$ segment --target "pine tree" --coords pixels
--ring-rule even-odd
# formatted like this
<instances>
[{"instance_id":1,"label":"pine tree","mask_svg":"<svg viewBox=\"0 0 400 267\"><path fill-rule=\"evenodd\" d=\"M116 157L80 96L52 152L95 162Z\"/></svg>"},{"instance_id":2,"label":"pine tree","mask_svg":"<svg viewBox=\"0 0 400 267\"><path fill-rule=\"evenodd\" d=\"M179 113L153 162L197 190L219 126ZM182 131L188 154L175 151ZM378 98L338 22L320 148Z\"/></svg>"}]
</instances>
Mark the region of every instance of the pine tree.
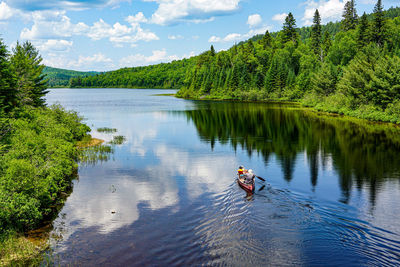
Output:
<instances>
[{"instance_id":1,"label":"pine tree","mask_svg":"<svg viewBox=\"0 0 400 267\"><path fill-rule=\"evenodd\" d=\"M263 48L264 50L271 45L272 38L268 30L267 30L263 37L261 41L261 43L263 46Z\"/></svg>"},{"instance_id":2,"label":"pine tree","mask_svg":"<svg viewBox=\"0 0 400 267\"><path fill-rule=\"evenodd\" d=\"M354 0L349 0L351 1L346 2L344 9L343 15L342 16L343 18L342 25L341 25L343 30L346 31L356 28L358 19L357 13L355 8L355 4Z\"/></svg>"},{"instance_id":3,"label":"pine tree","mask_svg":"<svg viewBox=\"0 0 400 267\"><path fill-rule=\"evenodd\" d=\"M9 55L6 46L0 38L0 117L2 112L6 113L12 110L17 104L16 92L14 87L15 85L15 79L12 74L10 67L10 64L8 60Z\"/></svg>"},{"instance_id":4,"label":"pine tree","mask_svg":"<svg viewBox=\"0 0 400 267\"><path fill-rule=\"evenodd\" d=\"M210 50L210 54L211 56L215 56L216 53L214 48L213 45L211 45Z\"/></svg>"},{"instance_id":5,"label":"pine tree","mask_svg":"<svg viewBox=\"0 0 400 267\"><path fill-rule=\"evenodd\" d=\"M247 61L248 57L250 57L250 56L255 54L255 48L253 43L252 40L250 40L244 45L243 46L243 55L246 61Z\"/></svg>"},{"instance_id":6,"label":"pine tree","mask_svg":"<svg viewBox=\"0 0 400 267\"><path fill-rule=\"evenodd\" d=\"M377 3L374 8L374 19L372 25L371 33L371 37L372 41L376 43L378 46L382 46L386 38L385 20L383 12L383 8L382 1L378 0Z\"/></svg>"},{"instance_id":7,"label":"pine tree","mask_svg":"<svg viewBox=\"0 0 400 267\"><path fill-rule=\"evenodd\" d=\"M43 97L47 94L47 81L42 74L42 71L44 67L41 63L42 59L38 50L28 41L21 45L19 41L13 50L13 54L11 58L11 62L12 70L15 74L17 78L16 88L18 92L18 98L22 103L38 107L39 106L45 106L45 101Z\"/></svg>"},{"instance_id":8,"label":"pine tree","mask_svg":"<svg viewBox=\"0 0 400 267\"><path fill-rule=\"evenodd\" d=\"M315 54L319 56L322 62L323 58L323 55L321 47L322 38L322 34L321 19L318 9L315 12L313 20L313 23L311 31L311 46Z\"/></svg>"},{"instance_id":9,"label":"pine tree","mask_svg":"<svg viewBox=\"0 0 400 267\"><path fill-rule=\"evenodd\" d=\"M262 69L258 69L257 68L256 73L254 77L254 86L257 88L262 88L262 87L264 83L264 75L262 71Z\"/></svg>"},{"instance_id":10,"label":"pine tree","mask_svg":"<svg viewBox=\"0 0 400 267\"><path fill-rule=\"evenodd\" d=\"M367 16L365 12L364 12L360 19L360 21L357 30L357 42L358 48L362 48L366 46L369 42L369 24Z\"/></svg>"},{"instance_id":11,"label":"pine tree","mask_svg":"<svg viewBox=\"0 0 400 267\"><path fill-rule=\"evenodd\" d=\"M247 43L248 44L243 45L243 60L249 73L253 73L258 64L255 56L255 48L253 43L250 39Z\"/></svg>"},{"instance_id":12,"label":"pine tree","mask_svg":"<svg viewBox=\"0 0 400 267\"><path fill-rule=\"evenodd\" d=\"M331 63L325 63L324 61L318 71L318 72L314 73L314 74L312 78L312 84L314 89L317 93L322 95L327 96L335 92L338 79L337 68Z\"/></svg>"},{"instance_id":13,"label":"pine tree","mask_svg":"<svg viewBox=\"0 0 400 267\"><path fill-rule=\"evenodd\" d=\"M283 42L285 43L291 41L293 41L295 44L297 41L296 22L296 21L294 18L292 13L290 12L286 18L283 26Z\"/></svg>"},{"instance_id":14,"label":"pine tree","mask_svg":"<svg viewBox=\"0 0 400 267\"><path fill-rule=\"evenodd\" d=\"M323 37L322 44L323 55L325 58L328 54L330 47L331 49L332 44L331 37L329 33L330 32L325 32Z\"/></svg>"}]
</instances>

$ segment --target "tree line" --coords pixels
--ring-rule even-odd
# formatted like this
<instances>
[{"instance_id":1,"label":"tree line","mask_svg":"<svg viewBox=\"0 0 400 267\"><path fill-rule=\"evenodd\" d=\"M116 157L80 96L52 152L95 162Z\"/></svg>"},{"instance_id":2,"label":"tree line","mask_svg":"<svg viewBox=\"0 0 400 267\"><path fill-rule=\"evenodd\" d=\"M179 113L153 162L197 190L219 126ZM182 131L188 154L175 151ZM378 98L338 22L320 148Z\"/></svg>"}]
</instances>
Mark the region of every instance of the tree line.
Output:
<instances>
[{"instance_id":1,"label":"tree line","mask_svg":"<svg viewBox=\"0 0 400 267\"><path fill-rule=\"evenodd\" d=\"M127 88L181 88L184 84L187 69L191 69L195 62L195 58L185 59L177 61L142 67L126 68L85 77L80 76L71 78L68 85L72 88L81 87L93 87L104 88L109 87L116 88L114 87Z\"/></svg>"},{"instance_id":2,"label":"tree line","mask_svg":"<svg viewBox=\"0 0 400 267\"><path fill-rule=\"evenodd\" d=\"M301 39L293 14L289 13L284 22L282 30L274 36L267 31L261 39L237 45L228 50L216 53L213 48L199 56L194 67L188 73L185 80L185 86L178 92L179 96L187 98L210 98L252 100L295 100L318 109L377 120L400 122L400 17L389 19L385 16L381 0L377 1L372 15L363 14L360 18L356 12L355 1L350 0L345 5L339 31L333 36L322 27L320 12L316 9L308 38Z\"/></svg>"}]
</instances>

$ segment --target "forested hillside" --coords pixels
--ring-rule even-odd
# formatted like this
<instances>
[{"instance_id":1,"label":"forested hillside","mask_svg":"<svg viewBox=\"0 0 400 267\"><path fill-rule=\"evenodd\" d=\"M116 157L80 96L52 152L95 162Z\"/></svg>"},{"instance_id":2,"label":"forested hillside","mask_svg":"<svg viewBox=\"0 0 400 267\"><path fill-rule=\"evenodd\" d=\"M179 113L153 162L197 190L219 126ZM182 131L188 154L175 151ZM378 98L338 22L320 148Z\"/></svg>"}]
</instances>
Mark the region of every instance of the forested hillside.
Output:
<instances>
[{"instance_id":1,"label":"forested hillside","mask_svg":"<svg viewBox=\"0 0 400 267\"><path fill-rule=\"evenodd\" d=\"M92 76L100 73L96 72L84 72L69 70L62 69L49 67L45 66L43 70L43 74L47 76L46 77L48 81L48 86L51 87L65 87L69 86L69 82L71 78L80 77Z\"/></svg>"},{"instance_id":2,"label":"forested hillside","mask_svg":"<svg viewBox=\"0 0 400 267\"><path fill-rule=\"evenodd\" d=\"M144 67L124 68L119 70L102 73L92 76L71 78L69 85L71 87L106 87L137 88L180 88L183 86L187 70L192 69L197 58L191 58L189 59L183 59L178 61L174 61L170 63L164 63Z\"/></svg>"},{"instance_id":3,"label":"forested hillside","mask_svg":"<svg viewBox=\"0 0 400 267\"><path fill-rule=\"evenodd\" d=\"M217 53L212 48L198 57L195 67L189 71L185 81L185 87L178 92L178 96L189 98L200 98L254 100L296 100L320 110L340 113L375 120L400 122L400 17L395 17L399 13L399 9L391 9L388 13L395 18L386 18L381 1L378 0L370 19L364 14L359 17L355 8L355 2L353 0L346 3L339 31L333 37L328 30L324 32L318 10L315 11L314 20L308 37L303 41L296 26L296 20L290 12L281 30L275 37L267 32L260 40L254 42L250 40L243 44L235 46L228 50Z\"/></svg>"},{"instance_id":4,"label":"forested hillside","mask_svg":"<svg viewBox=\"0 0 400 267\"><path fill-rule=\"evenodd\" d=\"M112 87L135 88L179 88L178 96L188 98L231 99L246 100L282 100L299 101L316 109L375 120L400 122L399 64L400 60L400 8L390 8L384 12L381 0L378 0L372 14L357 15L355 0L346 2L342 21L321 26L321 16L316 9L313 24L309 27L297 28L295 19L291 13L287 16L282 31L256 36L227 50L216 53L214 47L198 56L168 63L143 67L127 68L103 73L92 76L71 78L69 87Z\"/></svg>"}]
</instances>

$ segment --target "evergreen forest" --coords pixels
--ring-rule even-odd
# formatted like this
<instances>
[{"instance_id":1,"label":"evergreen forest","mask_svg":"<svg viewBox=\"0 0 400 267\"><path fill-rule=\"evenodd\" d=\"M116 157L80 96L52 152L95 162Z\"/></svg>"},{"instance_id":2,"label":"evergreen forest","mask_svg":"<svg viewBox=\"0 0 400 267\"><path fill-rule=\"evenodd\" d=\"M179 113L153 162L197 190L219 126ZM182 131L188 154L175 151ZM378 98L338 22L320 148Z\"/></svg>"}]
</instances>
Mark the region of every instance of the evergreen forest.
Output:
<instances>
[{"instance_id":1,"label":"evergreen forest","mask_svg":"<svg viewBox=\"0 0 400 267\"><path fill-rule=\"evenodd\" d=\"M173 88L180 89L176 96L185 98L200 99L223 99L253 101L295 101L318 110L348 115L373 120L400 123L400 8L391 8L385 11L381 0L377 0L373 13L358 15L355 0L346 2L343 12L343 19L339 22L322 25L320 12L315 10L312 27L297 28L293 13L288 13L281 31L257 36L236 45L225 51L216 52L213 46L207 51L198 56L169 63L143 67L127 68L86 77L71 78L69 86L74 87L111 87L134 88Z\"/></svg>"}]
</instances>

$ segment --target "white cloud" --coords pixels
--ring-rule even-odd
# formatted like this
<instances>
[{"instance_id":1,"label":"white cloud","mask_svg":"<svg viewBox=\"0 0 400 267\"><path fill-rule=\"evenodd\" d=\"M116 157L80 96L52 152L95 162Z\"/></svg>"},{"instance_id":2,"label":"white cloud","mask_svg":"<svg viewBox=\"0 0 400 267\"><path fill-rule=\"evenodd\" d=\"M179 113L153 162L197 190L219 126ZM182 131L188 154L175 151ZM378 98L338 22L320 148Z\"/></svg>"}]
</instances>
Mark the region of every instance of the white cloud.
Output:
<instances>
[{"instance_id":1,"label":"white cloud","mask_svg":"<svg viewBox=\"0 0 400 267\"><path fill-rule=\"evenodd\" d=\"M123 58L119 62L121 67L128 67L144 65L168 61L178 60L180 59L177 55L172 55L168 56L166 51L167 50L164 49L160 50L156 50L152 51L152 55L148 56L146 56L142 54L138 54L127 56Z\"/></svg>"},{"instance_id":2,"label":"white cloud","mask_svg":"<svg viewBox=\"0 0 400 267\"><path fill-rule=\"evenodd\" d=\"M0 4L0 21L2 20L6 20L12 17L15 11L6 4L8 3L2 2Z\"/></svg>"},{"instance_id":3,"label":"white cloud","mask_svg":"<svg viewBox=\"0 0 400 267\"><path fill-rule=\"evenodd\" d=\"M104 38L113 37L119 37L132 33L133 29L124 25L122 25L118 22L111 26L105 22L101 19L99 21L95 22L88 32L87 36L93 40L99 40Z\"/></svg>"},{"instance_id":4,"label":"white cloud","mask_svg":"<svg viewBox=\"0 0 400 267\"><path fill-rule=\"evenodd\" d=\"M159 63L164 62L168 62L176 60L180 60L184 58L189 58L195 56L195 52L193 51L180 57L176 55L168 55L166 49L161 49L163 50L156 50L152 51L152 55L148 56L146 56L142 54L136 54L127 56L123 58L119 61L119 67L127 67L140 66Z\"/></svg>"},{"instance_id":5,"label":"white cloud","mask_svg":"<svg viewBox=\"0 0 400 267\"><path fill-rule=\"evenodd\" d=\"M144 0L147 2L155 2L159 4L158 8L152 16L151 22L162 25L174 23L182 21L187 21L198 22L207 21L211 17L215 15L219 15L229 13L234 11L238 9L240 0L221 0L217 1L213 0Z\"/></svg>"},{"instance_id":6,"label":"white cloud","mask_svg":"<svg viewBox=\"0 0 400 267\"><path fill-rule=\"evenodd\" d=\"M140 40L148 42L149 41L155 40L159 40L158 36L154 33L147 30L143 30L142 28L138 28L135 38L135 41L139 41Z\"/></svg>"},{"instance_id":7,"label":"white cloud","mask_svg":"<svg viewBox=\"0 0 400 267\"><path fill-rule=\"evenodd\" d=\"M211 43L221 42L221 38L216 36L211 36L208 41Z\"/></svg>"},{"instance_id":8,"label":"white cloud","mask_svg":"<svg viewBox=\"0 0 400 267\"><path fill-rule=\"evenodd\" d=\"M112 7L116 7L122 2L130 2L130 0L93 0L89 1L83 0L72 0L54 1L32 0L26 1L28 0L10 0L6 2L8 2L10 6L21 10L30 12L31 11L56 10L83 10L91 8Z\"/></svg>"},{"instance_id":9,"label":"white cloud","mask_svg":"<svg viewBox=\"0 0 400 267\"><path fill-rule=\"evenodd\" d=\"M109 63L113 61L111 59L106 57L105 55L101 53L98 53L91 56L86 57L80 56L78 61L74 64L78 64L76 65L81 66L83 62L96 63Z\"/></svg>"},{"instance_id":10,"label":"white cloud","mask_svg":"<svg viewBox=\"0 0 400 267\"><path fill-rule=\"evenodd\" d=\"M249 32L243 34L237 33L231 33L226 35L225 37L211 36L208 41L211 43L224 42L234 42L244 40L253 37L254 35L263 34L268 30L272 29L271 28L270 26L264 25L258 26L261 24L262 20L261 16L257 14L253 14L248 17L247 24L248 24L250 28Z\"/></svg>"},{"instance_id":11,"label":"white cloud","mask_svg":"<svg viewBox=\"0 0 400 267\"><path fill-rule=\"evenodd\" d=\"M23 39L31 40L44 39L51 39L71 37L73 35L81 35L87 32L89 28L86 24L80 22L76 24L71 23L70 18L65 15L65 11L43 11L39 12L34 12L31 14L31 18L33 21L33 25L31 29L25 28L21 31L20 38Z\"/></svg>"},{"instance_id":12,"label":"white cloud","mask_svg":"<svg viewBox=\"0 0 400 267\"><path fill-rule=\"evenodd\" d=\"M181 35L168 35L168 39L173 40L183 39L185 38Z\"/></svg>"},{"instance_id":13,"label":"white cloud","mask_svg":"<svg viewBox=\"0 0 400 267\"><path fill-rule=\"evenodd\" d=\"M44 57L43 64L49 66L58 68L79 70L86 71L102 71L106 69L111 69L116 67L113 62L112 59L101 53L97 53L90 56L84 56L80 55L77 59L72 59L68 56L62 55L55 53L50 53Z\"/></svg>"},{"instance_id":14,"label":"white cloud","mask_svg":"<svg viewBox=\"0 0 400 267\"><path fill-rule=\"evenodd\" d=\"M244 40L253 37L254 35L263 34L268 30L272 30L270 26L263 25L263 26L256 28L250 29L248 33L243 34L237 33L231 33L226 35L225 37L211 36L208 41L211 43L226 42L234 42ZM248 23L251 28L252 26Z\"/></svg>"},{"instance_id":15,"label":"white cloud","mask_svg":"<svg viewBox=\"0 0 400 267\"><path fill-rule=\"evenodd\" d=\"M230 34L229 34L223 38L223 41L226 42L235 41L240 39L242 35L237 33L232 33Z\"/></svg>"},{"instance_id":16,"label":"white cloud","mask_svg":"<svg viewBox=\"0 0 400 267\"><path fill-rule=\"evenodd\" d=\"M41 51L63 52L68 51L72 46L74 41L49 39L49 40L46 41L40 44L36 44L37 48Z\"/></svg>"},{"instance_id":17,"label":"white cloud","mask_svg":"<svg viewBox=\"0 0 400 267\"><path fill-rule=\"evenodd\" d=\"M280 13L282 14L277 14L272 17L272 20L277 21L282 23L286 20L284 19L289 15L286 13Z\"/></svg>"},{"instance_id":18,"label":"white cloud","mask_svg":"<svg viewBox=\"0 0 400 267\"><path fill-rule=\"evenodd\" d=\"M104 38L108 38L110 42L117 46L122 46L123 43L130 43L132 47L137 41L143 41L147 42L155 40L159 40L159 37L154 33L148 30L142 29L138 23L144 20L143 14L139 13L135 16L131 16L126 19L131 25L131 27L126 26L121 24L117 22L112 26L108 24L101 19L97 22L89 29L88 36L90 38L93 40L99 40Z\"/></svg>"},{"instance_id":19,"label":"white cloud","mask_svg":"<svg viewBox=\"0 0 400 267\"><path fill-rule=\"evenodd\" d=\"M128 16L125 20L131 24L133 26L138 25L140 23L145 23L149 21L147 20L142 12L138 12L135 16Z\"/></svg>"},{"instance_id":20,"label":"white cloud","mask_svg":"<svg viewBox=\"0 0 400 267\"><path fill-rule=\"evenodd\" d=\"M227 34L226 36L222 38L217 36L211 36L208 41L211 43L224 42L228 42L239 41L247 39L259 34L264 34L266 31L272 29L268 26L265 26L257 29L253 29L248 32L244 34L234 33Z\"/></svg>"},{"instance_id":21,"label":"white cloud","mask_svg":"<svg viewBox=\"0 0 400 267\"><path fill-rule=\"evenodd\" d=\"M247 24L251 27L255 27L261 24L262 20L261 16L258 14L252 14L254 15L250 15L248 18Z\"/></svg>"},{"instance_id":22,"label":"white cloud","mask_svg":"<svg viewBox=\"0 0 400 267\"><path fill-rule=\"evenodd\" d=\"M312 25L313 17L316 9L318 9L322 19L322 23L326 23L332 21L340 20L346 0L321 0L317 1L313 0L309 0L303 4L306 6L302 20L304 26Z\"/></svg>"},{"instance_id":23,"label":"white cloud","mask_svg":"<svg viewBox=\"0 0 400 267\"><path fill-rule=\"evenodd\" d=\"M134 46L136 42L141 41L147 41L146 42L159 39L156 34L140 27L139 23L146 21L144 15L140 12L134 16L127 17L126 20L131 25L124 25L118 22L111 25L100 19L91 26L89 26L81 22L75 24L71 22L70 18L65 15L65 11L38 11L32 13L31 18L33 20L33 24L30 29L26 28L23 29L20 35L20 39L30 40L53 39L62 39L69 38L73 36L86 36L93 40L107 39L116 46L121 46L125 43L128 43Z\"/></svg>"}]
</instances>

